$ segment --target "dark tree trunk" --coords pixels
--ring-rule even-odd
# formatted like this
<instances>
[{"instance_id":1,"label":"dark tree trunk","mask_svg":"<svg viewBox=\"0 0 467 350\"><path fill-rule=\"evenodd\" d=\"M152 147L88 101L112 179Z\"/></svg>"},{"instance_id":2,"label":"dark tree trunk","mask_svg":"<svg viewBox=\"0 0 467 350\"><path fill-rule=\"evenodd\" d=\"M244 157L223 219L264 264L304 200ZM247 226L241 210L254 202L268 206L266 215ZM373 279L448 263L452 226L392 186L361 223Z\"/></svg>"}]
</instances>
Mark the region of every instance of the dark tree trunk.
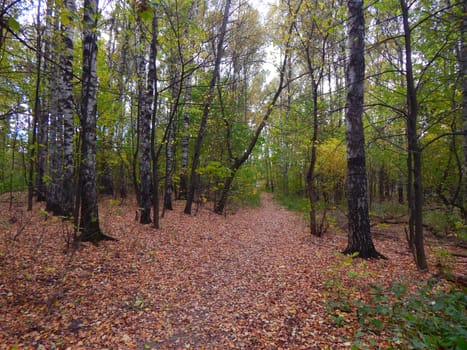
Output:
<instances>
[{"instance_id":1,"label":"dark tree trunk","mask_svg":"<svg viewBox=\"0 0 467 350\"><path fill-rule=\"evenodd\" d=\"M315 68L312 61L313 57L309 46L305 47L308 72L311 81L313 109L312 118L312 125L311 152L310 163L306 178L307 192L310 205L309 217L310 219L310 231L311 235L320 236L323 234L321 224L318 228L317 219L317 213L318 191L316 187L315 171L317 156L317 151L319 128L319 112L318 108L319 86L323 77L323 69L325 57L325 45L327 38L324 36L322 43L322 49L320 53L320 60L321 67Z\"/></svg>"},{"instance_id":2,"label":"dark tree trunk","mask_svg":"<svg viewBox=\"0 0 467 350\"><path fill-rule=\"evenodd\" d=\"M462 204L464 209L463 212L467 214L467 46L466 42L467 22L467 1L463 1L463 18L461 26L461 52L459 53L459 57L462 80L462 130L464 134L462 141L463 158L463 176L464 182L463 199ZM467 215L464 215L464 222L467 223Z\"/></svg>"},{"instance_id":3,"label":"dark tree trunk","mask_svg":"<svg viewBox=\"0 0 467 350\"><path fill-rule=\"evenodd\" d=\"M403 204L404 200L404 192L402 180L402 174L399 174L399 179L397 180L397 184L398 202L399 204Z\"/></svg>"},{"instance_id":4,"label":"dark tree trunk","mask_svg":"<svg viewBox=\"0 0 467 350\"><path fill-rule=\"evenodd\" d=\"M140 224L147 224L151 223L151 193L152 189L151 174L150 146L151 118L150 106L146 105L149 102L142 86L139 100L140 106L138 118L139 146L138 144L139 152L139 167L140 185L139 189L140 193L139 197L140 199ZM141 56L142 61L141 66L145 66L144 60Z\"/></svg>"},{"instance_id":5,"label":"dark tree trunk","mask_svg":"<svg viewBox=\"0 0 467 350\"><path fill-rule=\"evenodd\" d=\"M382 258L381 254L377 252L373 244L370 229L368 206L367 179L366 174L364 133L362 119L363 112L365 67L364 52L364 23L363 0L348 0L349 30L348 35L349 55L349 61L347 69L347 86L346 120L347 162L348 171L347 178L348 226L348 244L343 254L356 254L363 259L374 258Z\"/></svg>"},{"instance_id":6,"label":"dark tree trunk","mask_svg":"<svg viewBox=\"0 0 467 350\"><path fill-rule=\"evenodd\" d=\"M177 81L178 77L176 76L175 69L171 69L173 70L172 74L173 78L172 85L170 115L166 133L167 137L167 141L165 144L165 161L166 165L165 170L164 193L164 210L173 210L172 200L173 188L173 175L175 150L174 143L176 130L175 125L175 117L177 114L181 89L181 81ZM172 65L175 66L176 59L172 57ZM179 58L178 62L180 65L181 61Z\"/></svg>"},{"instance_id":7,"label":"dark tree trunk","mask_svg":"<svg viewBox=\"0 0 467 350\"><path fill-rule=\"evenodd\" d=\"M37 37L36 42L36 74L35 95L32 131L32 139L30 145L29 144L30 157L28 185L28 211L32 211L34 190L34 173L37 168L36 156L38 152L37 135L37 129L41 111L40 97L42 58L42 33L40 17L41 9L41 2L38 1L37 9L36 32Z\"/></svg>"},{"instance_id":8,"label":"dark tree trunk","mask_svg":"<svg viewBox=\"0 0 467 350\"><path fill-rule=\"evenodd\" d=\"M191 96L192 74L190 73L186 79L186 83L184 99L183 124L182 136L181 141L181 158L180 181L180 186L178 194L178 199L187 199L188 187L188 153L190 136L189 133L190 115L189 108L191 100ZM188 19L190 21L194 19L196 15L198 10L197 6L197 2L194 2L190 9ZM186 30L185 35L188 34Z\"/></svg>"},{"instance_id":9,"label":"dark tree trunk","mask_svg":"<svg viewBox=\"0 0 467 350\"><path fill-rule=\"evenodd\" d=\"M189 84L191 84L191 80L190 77L187 81L187 91L185 94L185 100L183 129L183 133L181 143L181 164L180 183L180 187L178 195L178 199L187 199L188 183L188 159L189 137L189 133L190 113L189 115L187 104L190 97L190 90Z\"/></svg>"},{"instance_id":10,"label":"dark tree trunk","mask_svg":"<svg viewBox=\"0 0 467 350\"><path fill-rule=\"evenodd\" d=\"M410 242L417 267L421 272L428 269L424 248L423 225L423 218L422 214L423 204L422 172L421 155L421 151L418 140L417 131L418 108L417 95L413 74L412 62L411 39L408 8L405 0L401 0L402 15L405 41L407 97L407 138L409 162L408 170L411 175L409 184L410 188L410 194L408 190L409 210L409 230L411 234Z\"/></svg>"},{"instance_id":11,"label":"dark tree trunk","mask_svg":"<svg viewBox=\"0 0 467 350\"><path fill-rule=\"evenodd\" d=\"M156 137L156 123L158 98L157 81L158 79L156 66L158 50L158 13L155 9L153 16L151 28L151 40L150 55L148 70L148 85L147 96L148 100L151 104L151 143L150 152L152 163L152 196L153 218L153 228L160 229L159 218L159 193L158 186L159 182L158 163L158 156L155 151Z\"/></svg>"},{"instance_id":12,"label":"dark tree trunk","mask_svg":"<svg viewBox=\"0 0 467 350\"><path fill-rule=\"evenodd\" d=\"M173 170L174 144L174 134L175 130L174 129L175 123L172 121L168 127L166 149L165 148L166 158L165 180L164 189L164 209L173 210L172 199L173 185L172 178ZM177 108L175 105L171 108Z\"/></svg>"},{"instance_id":13,"label":"dark tree trunk","mask_svg":"<svg viewBox=\"0 0 467 350\"><path fill-rule=\"evenodd\" d=\"M75 238L77 241L90 242L96 243L110 238L102 233L100 229L97 196L96 169L96 123L97 107L96 103L97 83L96 65L97 57L97 36L96 32L97 24L97 16L98 0L84 0L83 61L81 103L81 113L80 117L81 125L81 154L79 188L80 192L79 196L80 200L80 215L79 230Z\"/></svg>"},{"instance_id":14,"label":"dark tree trunk","mask_svg":"<svg viewBox=\"0 0 467 350\"><path fill-rule=\"evenodd\" d=\"M190 184L187 196L186 207L185 205L184 213L191 214L192 204L194 200L195 192L198 186L196 172L198 167L202 144L207 124L207 121L213 99L214 99L215 89L220 73L220 67L222 58L224 51L224 42L230 10L231 0L226 0L223 17L223 19L218 38L214 69L212 77L210 82L201 120L193 156L190 180Z\"/></svg>"},{"instance_id":15,"label":"dark tree trunk","mask_svg":"<svg viewBox=\"0 0 467 350\"><path fill-rule=\"evenodd\" d=\"M310 231L311 235L320 236L323 234L318 228L316 217L316 207L318 199L316 186L315 185L315 174L316 156L318 136L318 129L319 125L318 120L318 85L315 79L312 77L313 111L313 129L311 151L311 156L309 168L307 174L306 180L307 184L307 189L310 205L309 217L310 219ZM309 69L311 69L310 74L313 75L313 70L311 67L311 62L309 62ZM309 57L307 61L310 61Z\"/></svg>"}]
</instances>

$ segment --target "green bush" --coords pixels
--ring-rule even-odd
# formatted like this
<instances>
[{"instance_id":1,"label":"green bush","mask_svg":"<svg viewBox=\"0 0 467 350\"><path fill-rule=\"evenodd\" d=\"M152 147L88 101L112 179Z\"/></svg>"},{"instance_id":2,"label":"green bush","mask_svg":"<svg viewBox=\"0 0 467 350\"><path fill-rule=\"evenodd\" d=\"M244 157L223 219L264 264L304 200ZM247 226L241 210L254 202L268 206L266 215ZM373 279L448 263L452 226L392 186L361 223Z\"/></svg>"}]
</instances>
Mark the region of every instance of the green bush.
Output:
<instances>
[{"instance_id":1,"label":"green bush","mask_svg":"<svg viewBox=\"0 0 467 350\"><path fill-rule=\"evenodd\" d=\"M435 236L440 236L440 237L448 235L453 234L457 237L463 240L467 240L467 228L459 214L455 213L448 212L444 210L429 210L424 213L424 220L425 224L429 227Z\"/></svg>"},{"instance_id":2,"label":"green bush","mask_svg":"<svg viewBox=\"0 0 467 350\"><path fill-rule=\"evenodd\" d=\"M388 291L379 286L373 286L372 296L369 302L355 301L359 323L359 330L356 334L354 341L354 349L364 348L367 344L365 338L369 334L380 334L383 330L385 335L395 348L426 349L467 349L467 297L464 292L449 288L444 285L429 282L412 294L408 293L408 286L401 283L394 283Z\"/></svg>"}]
</instances>

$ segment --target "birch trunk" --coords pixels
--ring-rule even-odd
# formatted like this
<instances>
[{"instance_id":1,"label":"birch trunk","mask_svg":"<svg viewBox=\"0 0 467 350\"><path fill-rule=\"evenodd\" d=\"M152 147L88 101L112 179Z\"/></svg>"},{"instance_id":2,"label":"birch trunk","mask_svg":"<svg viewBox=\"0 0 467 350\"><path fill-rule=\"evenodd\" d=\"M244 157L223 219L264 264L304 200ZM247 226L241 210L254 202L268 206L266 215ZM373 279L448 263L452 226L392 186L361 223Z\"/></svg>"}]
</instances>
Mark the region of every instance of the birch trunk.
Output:
<instances>
[{"instance_id":1,"label":"birch trunk","mask_svg":"<svg viewBox=\"0 0 467 350\"><path fill-rule=\"evenodd\" d=\"M365 63L364 54L364 25L363 0L349 0L347 3L348 7L349 27L348 31L349 61L346 74L347 82L346 120L347 164L348 169L347 178L348 226L348 244L343 254L356 254L363 259L374 258L382 258L381 254L376 251L371 238L368 204L367 181L365 161L365 146L363 124L362 120L364 96Z\"/></svg>"},{"instance_id":2,"label":"birch trunk","mask_svg":"<svg viewBox=\"0 0 467 350\"><path fill-rule=\"evenodd\" d=\"M97 85L96 63L98 50L96 28L97 28L98 0L84 0L83 61L81 103L81 155L79 188L80 206L80 216L79 231L75 238L79 241L90 241L94 243L110 238L101 232L99 221L96 178L96 127L97 105L96 101Z\"/></svg>"},{"instance_id":3,"label":"birch trunk","mask_svg":"<svg viewBox=\"0 0 467 350\"><path fill-rule=\"evenodd\" d=\"M73 191L67 189L73 188L74 176L74 151L73 147L74 141L74 123L73 119L74 115L74 106L72 86L73 81L73 60L74 48L73 39L74 35L73 20L73 13L76 13L76 8L74 0L66 0L65 4L68 20L66 24L62 23L62 37L63 49L61 57L60 94L60 101L61 113L63 120L63 181L61 185L63 190L62 193L62 205L63 215L68 216L73 216L73 206L74 200L73 195Z\"/></svg>"},{"instance_id":4,"label":"birch trunk","mask_svg":"<svg viewBox=\"0 0 467 350\"><path fill-rule=\"evenodd\" d=\"M152 222L151 217L151 206L154 204L152 199L155 194L150 195L154 189L152 181L151 168L151 121L153 117L155 80L155 57L151 56L155 55L152 44L148 56L148 68L146 72L146 64L145 55L141 54L139 58L139 72L140 76L139 81L139 105L138 126L139 152L140 196L140 224L148 224ZM139 31L141 38L141 42L145 41L144 29L140 26ZM157 14L154 12L155 19L157 22Z\"/></svg>"},{"instance_id":5,"label":"birch trunk","mask_svg":"<svg viewBox=\"0 0 467 350\"><path fill-rule=\"evenodd\" d=\"M144 87L145 66L145 59L143 55L140 56L139 68L141 76L140 81L139 106L138 124L139 142L138 146L139 150L138 154L139 158L140 196L140 224L147 224L151 223L151 180L150 145L150 133L151 115L148 104L145 85Z\"/></svg>"}]
</instances>

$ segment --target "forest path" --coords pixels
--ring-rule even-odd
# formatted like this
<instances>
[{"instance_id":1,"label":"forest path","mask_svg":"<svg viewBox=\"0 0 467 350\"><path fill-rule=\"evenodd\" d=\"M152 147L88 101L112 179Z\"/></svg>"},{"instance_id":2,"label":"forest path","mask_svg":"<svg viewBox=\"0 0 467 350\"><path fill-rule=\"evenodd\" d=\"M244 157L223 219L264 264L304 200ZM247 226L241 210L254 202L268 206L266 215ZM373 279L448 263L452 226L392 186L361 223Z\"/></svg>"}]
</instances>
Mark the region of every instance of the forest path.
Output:
<instances>
[{"instance_id":1,"label":"forest path","mask_svg":"<svg viewBox=\"0 0 467 350\"><path fill-rule=\"evenodd\" d=\"M306 228L300 217L275 204L270 194L263 194L261 208L243 209L234 215L225 218L202 212L200 220L193 228L190 243L181 248L186 269L172 281L180 284L172 299L180 301L168 315L172 326L176 329L173 336L158 344L168 348L183 343L194 345L206 344L210 347L225 345L237 348L249 348L264 344L294 344L294 338L303 345L319 347L319 340L314 335L325 321L324 299L319 290L324 282L319 270L310 269L310 263L317 258L312 246L305 242ZM311 324L300 326L307 329L307 334L300 334L298 314ZM205 215L209 216L209 220L202 220Z\"/></svg>"},{"instance_id":2,"label":"forest path","mask_svg":"<svg viewBox=\"0 0 467 350\"><path fill-rule=\"evenodd\" d=\"M356 328L355 314L347 313L343 322L338 327L325 307L336 296L329 286L339 286L338 290L354 298L366 294L371 283L387 284L398 279L419 280L423 277L415 271L411 257L394 237L375 243L390 260L373 262L351 261L337 254L345 247L346 234L329 232L322 238L311 237L300 215L286 210L274 202L270 194L262 194L262 206L257 208L241 208L236 213L225 216L216 215L206 206L192 216L183 214L183 201L176 201L175 210L167 212L161 221L162 229L156 231L149 225L140 225L135 219L136 204L128 202L121 204L112 199L102 200L100 205L101 225L104 232L120 240L116 242L104 242L97 247L85 243L74 255L64 248L72 230L63 221L44 216L39 208L31 213L15 207L16 220L0 233L0 349L20 348L127 349L326 349L349 348ZM11 221L6 209L0 218L4 222ZM20 231L20 239L11 240Z\"/></svg>"}]
</instances>

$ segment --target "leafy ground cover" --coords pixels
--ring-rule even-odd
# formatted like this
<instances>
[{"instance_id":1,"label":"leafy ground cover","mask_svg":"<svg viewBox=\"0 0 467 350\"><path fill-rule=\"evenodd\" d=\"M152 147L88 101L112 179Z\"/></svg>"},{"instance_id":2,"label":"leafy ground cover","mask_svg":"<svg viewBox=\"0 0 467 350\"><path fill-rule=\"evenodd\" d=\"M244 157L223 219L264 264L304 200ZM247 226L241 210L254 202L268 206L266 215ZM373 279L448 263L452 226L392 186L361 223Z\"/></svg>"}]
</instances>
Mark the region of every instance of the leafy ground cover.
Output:
<instances>
[{"instance_id":1,"label":"leafy ground cover","mask_svg":"<svg viewBox=\"0 0 467 350\"><path fill-rule=\"evenodd\" d=\"M323 238L310 237L300 214L293 213L273 202L271 195L264 194L260 208L243 208L232 214L221 216L212 213L207 204L190 217L182 213L183 203L177 203L174 211L164 213L161 230L156 231L135 221L136 204L108 199L101 203L101 221L104 232L116 238L118 242L105 242L97 246L84 244L75 253L70 246L72 231L67 223L50 216L37 206L31 214L25 211L21 202L9 210L7 203L2 203L0 241L0 347L6 349L92 349L300 349L379 348L398 348L403 342L403 332L397 340L390 331L379 327L399 320L375 313L371 306L378 295L375 291L394 290L394 284L407 286L403 295L414 295L419 283L426 284L437 270L439 257L429 243L430 273L417 272L404 242L402 227L383 225L374 227L376 247L390 260L364 261L341 256L339 252L345 248L346 235L338 230L329 230ZM450 262L451 270L462 273L466 260L458 257ZM394 294L380 292L386 299L376 299L391 311ZM446 283L436 282L439 290L448 293L453 288ZM465 307L456 317L465 319Z\"/></svg>"}]
</instances>

